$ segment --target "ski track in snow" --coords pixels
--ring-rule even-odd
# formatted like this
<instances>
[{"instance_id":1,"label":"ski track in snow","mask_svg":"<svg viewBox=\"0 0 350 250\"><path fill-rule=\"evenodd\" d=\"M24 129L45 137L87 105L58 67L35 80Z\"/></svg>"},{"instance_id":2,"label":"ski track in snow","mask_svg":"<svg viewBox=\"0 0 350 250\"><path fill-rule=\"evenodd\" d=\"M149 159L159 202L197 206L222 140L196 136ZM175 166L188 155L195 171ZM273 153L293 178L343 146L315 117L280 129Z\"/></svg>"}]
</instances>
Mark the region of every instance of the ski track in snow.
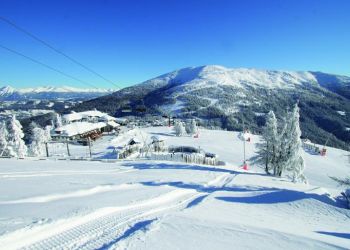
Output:
<instances>
[{"instance_id":1,"label":"ski track in snow","mask_svg":"<svg viewBox=\"0 0 350 250\"><path fill-rule=\"evenodd\" d=\"M84 216L63 220L29 229L24 229L16 231L8 235L0 241L0 245L4 246L9 250L18 248L31 250L34 249L105 249L112 246L114 247L121 241L127 240L129 236L133 236L139 225L147 225L158 219L163 215L173 211L180 211L194 207L204 200L210 194L192 189L176 188L176 189L161 195L157 197L123 206L102 208ZM97 187L90 189L65 194L42 197L35 197L27 199L13 201L10 203L29 202L46 202L65 198L82 196L100 192L115 190L119 189L140 187L140 183L134 184L124 184L115 186ZM204 185L209 186L214 186L223 187L233 179L232 174L226 173L218 176Z\"/></svg>"},{"instance_id":2,"label":"ski track in snow","mask_svg":"<svg viewBox=\"0 0 350 250\"><path fill-rule=\"evenodd\" d=\"M27 232L20 233L18 232L13 234L14 238L8 236L8 241L0 243L8 249L16 249L20 248L25 249L95 249L100 248L122 235L128 229L130 224L134 224L150 216L154 217L166 211L174 209L183 206L199 195L195 190L176 189L158 197L143 201L134 204L118 207L109 207L100 209L92 213L82 217L70 219L50 225L36 228Z\"/></svg>"},{"instance_id":3,"label":"ski track in snow","mask_svg":"<svg viewBox=\"0 0 350 250\"><path fill-rule=\"evenodd\" d=\"M139 184L122 184L120 185L100 185L89 189L85 189L72 192L59 194L55 194L43 196L32 197L10 201L0 202L0 204L10 204L31 203L42 203L55 201L70 198L75 198L88 196L100 193L114 191L132 189L142 186Z\"/></svg>"},{"instance_id":4,"label":"ski track in snow","mask_svg":"<svg viewBox=\"0 0 350 250\"><path fill-rule=\"evenodd\" d=\"M110 171L85 171L87 172L81 171L49 171L29 172L20 172L4 173L0 173L0 178L24 178L41 177L56 176L77 175L99 175L114 174L114 175L119 174L127 173L136 171L138 170L130 170L120 171L112 170Z\"/></svg>"}]
</instances>

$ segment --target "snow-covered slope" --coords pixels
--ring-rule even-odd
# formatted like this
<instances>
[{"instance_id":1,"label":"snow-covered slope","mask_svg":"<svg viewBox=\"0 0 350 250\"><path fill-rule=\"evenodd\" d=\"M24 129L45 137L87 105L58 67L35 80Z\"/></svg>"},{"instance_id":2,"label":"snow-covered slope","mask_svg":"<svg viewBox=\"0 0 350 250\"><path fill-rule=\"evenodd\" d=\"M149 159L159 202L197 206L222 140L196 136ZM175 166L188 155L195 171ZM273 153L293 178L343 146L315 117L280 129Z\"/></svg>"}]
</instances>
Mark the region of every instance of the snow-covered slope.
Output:
<instances>
[{"instance_id":1,"label":"snow-covered slope","mask_svg":"<svg viewBox=\"0 0 350 250\"><path fill-rule=\"evenodd\" d=\"M104 89L100 88L96 89L78 88L66 86L59 87L47 86L42 87L28 88L16 89L10 86L5 86L0 88L0 100L10 100L12 101L30 99L70 99L75 98L84 99L96 97L109 94L117 90L109 89Z\"/></svg>"},{"instance_id":2,"label":"snow-covered slope","mask_svg":"<svg viewBox=\"0 0 350 250\"><path fill-rule=\"evenodd\" d=\"M209 66L192 67L181 69L144 82L143 84L152 84L156 86L158 81L164 84L184 84L188 85L195 84L203 87L206 85L211 85L214 83L218 85L227 85L242 88L246 87L247 85L255 87L270 88L291 88L297 85L317 83L317 81L313 74L309 72L302 72L284 71L266 70L239 68L228 68L216 65L207 65Z\"/></svg>"},{"instance_id":3,"label":"snow-covered slope","mask_svg":"<svg viewBox=\"0 0 350 250\"><path fill-rule=\"evenodd\" d=\"M220 158L228 162L227 166L211 166L161 161L150 161L137 159L110 163L87 161L31 160L0 159L0 246L4 249L115 249L211 249L350 249L350 212L337 197L342 189L328 176L342 177L350 174L347 152L329 147L325 157L304 152L306 163L306 175L309 180L309 184L292 183L289 178L278 178L265 175L261 169L255 166L246 171L242 170L242 142L236 132L207 130L200 130L199 138L174 136L171 128L163 127L129 130L120 139L109 136L95 142L92 148L94 157L110 157L111 146L123 144L127 137L138 137L141 141L150 139L154 135L161 135L168 145L184 145L199 146L203 149L218 154ZM253 136L251 142L246 145L247 158L254 156L259 136ZM71 145L71 155L86 155L87 147ZM56 146L50 152L65 152L65 145Z\"/></svg>"}]
</instances>

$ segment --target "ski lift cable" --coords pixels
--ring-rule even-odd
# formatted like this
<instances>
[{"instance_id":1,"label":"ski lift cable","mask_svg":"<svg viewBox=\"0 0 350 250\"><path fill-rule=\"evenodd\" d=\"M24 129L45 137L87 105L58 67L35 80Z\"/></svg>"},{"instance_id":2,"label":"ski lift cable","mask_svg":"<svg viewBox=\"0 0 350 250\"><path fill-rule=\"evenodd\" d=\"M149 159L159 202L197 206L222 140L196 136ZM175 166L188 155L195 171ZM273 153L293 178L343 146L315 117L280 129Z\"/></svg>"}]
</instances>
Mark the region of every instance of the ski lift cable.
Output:
<instances>
[{"instance_id":1,"label":"ski lift cable","mask_svg":"<svg viewBox=\"0 0 350 250\"><path fill-rule=\"evenodd\" d=\"M76 77L66 73L60 70L46 64L35 59L25 55L20 52L16 51L5 46L0 44L0 46L1 48L24 58L49 69L67 77L84 84L97 89L97 87L92 84L82 80Z\"/></svg>"},{"instance_id":2,"label":"ski lift cable","mask_svg":"<svg viewBox=\"0 0 350 250\"><path fill-rule=\"evenodd\" d=\"M76 59L59 50L42 39L41 39L27 30L19 26L13 22L2 16L0 16L0 20L8 24L17 30L25 34L40 43L45 46L64 57L74 63L78 65L86 70L102 79L107 82L118 88L120 88L117 84L98 73L94 70L80 62Z\"/></svg>"}]
</instances>

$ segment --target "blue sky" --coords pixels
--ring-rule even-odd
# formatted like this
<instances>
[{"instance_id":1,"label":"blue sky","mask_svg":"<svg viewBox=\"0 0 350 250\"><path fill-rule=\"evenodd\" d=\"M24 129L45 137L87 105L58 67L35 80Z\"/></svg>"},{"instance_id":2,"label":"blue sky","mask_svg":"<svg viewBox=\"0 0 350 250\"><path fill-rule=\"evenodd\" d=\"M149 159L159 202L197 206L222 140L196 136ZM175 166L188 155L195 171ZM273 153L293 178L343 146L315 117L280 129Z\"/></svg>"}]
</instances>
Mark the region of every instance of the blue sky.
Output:
<instances>
[{"instance_id":1,"label":"blue sky","mask_svg":"<svg viewBox=\"0 0 350 250\"><path fill-rule=\"evenodd\" d=\"M119 0L74 0L47 1L19 0L0 0L0 15L12 21L111 80L122 87L138 83L151 78L183 67L215 64L231 67L250 67L268 69L303 70L315 70L346 75L350 75L350 1L346 0L248 0L244 1L232 0L141 0L137 1ZM60 70L99 87L110 88L114 86L74 64L11 27L0 20L0 44L32 57ZM45 85L70 85L80 87L87 87L82 84L36 64L0 48L0 86L7 84L16 87L27 87Z\"/></svg>"}]
</instances>

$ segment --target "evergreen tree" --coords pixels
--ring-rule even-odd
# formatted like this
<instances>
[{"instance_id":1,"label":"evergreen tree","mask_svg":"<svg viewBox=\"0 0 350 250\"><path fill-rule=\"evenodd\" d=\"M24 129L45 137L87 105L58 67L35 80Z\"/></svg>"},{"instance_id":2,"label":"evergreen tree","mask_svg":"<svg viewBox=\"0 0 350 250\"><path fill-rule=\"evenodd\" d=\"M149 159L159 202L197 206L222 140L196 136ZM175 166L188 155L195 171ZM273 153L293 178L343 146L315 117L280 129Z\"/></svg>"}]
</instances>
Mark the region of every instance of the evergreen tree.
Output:
<instances>
[{"instance_id":1,"label":"evergreen tree","mask_svg":"<svg viewBox=\"0 0 350 250\"><path fill-rule=\"evenodd\" d=\"M183 124L184 123L180 121L176 121L175 125L174 126L174 131L176 136L182 136L186 133L185 128Z\"/></svg>"},{"instance_id":2,"label":"evergreen tree","mask_svg":"<svg viewBox=\"0 0 350 250\"><path fill-rule=\"evenodd\" d=\"M274 164L274 169L273 173L276 177L277 176L281 177L286 167L286 163L288 156L287 151L288 153L288 145L289 137L288 132L289 124L287 121L286 117L282 119L282 127L280 131L280 134L278 138L277 148L278 152L277 152ZM287 112L287 117L289 113L290 112Z\"/></svg>"},{"instance_id":3,"label":"evergreen tree","mask_svg":"<svg viewBox=\"0 0 350 250\"><path fill-rule=\"evenodd\" d=\"M10 155L14 157L24 157L27 153L27 147L24 142L23 139L24 135L22 130L22 126L18 120L16 118L14 114L9 122L8 131L8 138L10 149Z\"/></svg>"},{"instance_id":4,"label":"evergreen tree","mask_svg":"<svg viewBox=\"0 0 350 250\"><path fill-rule=\"evenodd\" d=\"M287 130L288 135L286 156L286 169L292 172L293 182L300 181L306 182L306 177L302 174L305 168L305 164L304 160L302 156L302 150L301 133L299 121L300 116L299 113L299 109L298 104L295 104L293 110L290 114L290 118L288 122L288 132Z\"/></svg>"},{"instance_id":5,"label":"evergreen tree","mask_svg":"<svg viewBox=\"0 0 350 250\"><path fill-rule=\"evenodd\" d=\"M51 137L51 132L53 128L52 126L48 125L45 127L45 135L44 133L45 137L45 142L49 142L52 138Z\"/></svg>"},{"instance_id":6,"label":"evergreen tree","mask_svg":"<svg viewBox=\"0 0 350 250\"><path fill-rule=\"evenodd\" d=\"M62 127L62 119L61 115L57 113L56 115L55 126L57 128Z\"/></svg>"},{"instance_id":7,"label":"evergreen tree","mask_svg":"<svg viewBox=\"0 0 350 250\"><path fill-rule=\"evenodd\" d=\"M45 151L46 134L45 136L46 131L43 129L39 127L35 127L32 132L31 143L29 149L30 154L33 156L40 156L44 155Z\"/></svg>"},{"instance_id":8,"label":"evergreen tree","mask_svg":"<svg viewBox=\"0 0 350 250\"><path fill-rule=\"evenodd\" d=\"M186 132L187 134L192 135L196 133L197 131L197 127L195 119L191 119L187 124L186 122L186 128L185 126Z\"/></svg>"},{"instance_id":9,"label":"evergreen tree","mask_svg":"<svg viewBox=\"0 0 350 250\"><path fill-rule=\"evenodd\" d=\"M2 121L0 124L0 156L9 156L9 151L8 136L8 132L7 130L5 121Z\"/></svg>"},{"instance_id":10,"label":"evergreen tree","mask_svg":"<svg viewBox=\"0 0 350 250\"><path fill-rule=\"evenodd\" d=\"M32 137L32 133L34 129L38 127L38 124L36 122L32 121L29 125L29 129L28 133L29 133L28 137L25 138L29 138L29 142L31 142Z\"/></svg>"},{"instance_id":11,"label":"evergreen tree","mask_svg":"<svg viewBox=\"0 0 350 250\"><path fill-rule=\"evenodd\" d=\"M259 144L258 145L258 160L259 162L264 164L266 173L269 173L269 170L274 169L274 172L276 172L275 168L276 166L276 162L278 155L278 137L277 124L277 120L273 111L270 111L267 116L266 120L266 124L262 135L263 142Z\"/></svg>"}]
</instances>

